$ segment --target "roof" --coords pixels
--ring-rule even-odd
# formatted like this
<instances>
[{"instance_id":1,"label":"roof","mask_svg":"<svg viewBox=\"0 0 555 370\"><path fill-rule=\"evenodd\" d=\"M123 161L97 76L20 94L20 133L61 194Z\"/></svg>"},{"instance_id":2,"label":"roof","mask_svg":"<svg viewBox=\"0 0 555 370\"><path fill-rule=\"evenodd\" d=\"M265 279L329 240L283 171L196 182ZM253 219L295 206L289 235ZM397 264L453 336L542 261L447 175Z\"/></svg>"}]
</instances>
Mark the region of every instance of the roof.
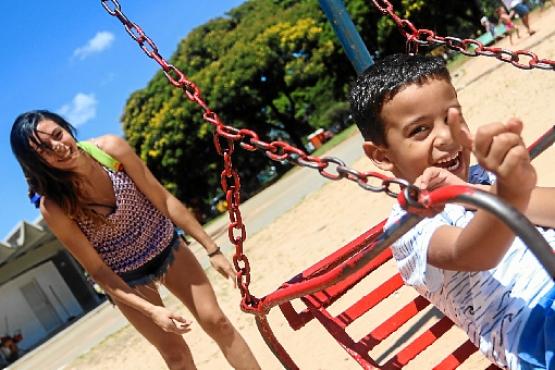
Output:
<instances>
[{"instance_id":1,"label":"roof","mask_svg":"<svg viewBox=\"0 0 555 370\"><path fill-rule=\"evenodd\" d=\"M1 265L14 260L32 250L55 238L40 215L34 222L20 221L4 240L5 241L0 241L0 265Z\"/></svg>"}]
</instances>

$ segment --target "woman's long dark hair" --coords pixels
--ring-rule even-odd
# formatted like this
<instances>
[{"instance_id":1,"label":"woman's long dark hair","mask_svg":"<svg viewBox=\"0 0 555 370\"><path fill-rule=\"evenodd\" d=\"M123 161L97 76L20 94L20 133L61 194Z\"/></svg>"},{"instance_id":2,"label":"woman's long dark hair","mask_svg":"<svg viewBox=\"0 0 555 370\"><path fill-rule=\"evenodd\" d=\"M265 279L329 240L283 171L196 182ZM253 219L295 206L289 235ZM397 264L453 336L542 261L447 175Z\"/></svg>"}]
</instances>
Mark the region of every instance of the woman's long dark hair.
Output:
<instances>
[{"instance_id":1,"label":"woman's long dark hair","mask_svg":"<svg viewBox=\"0 0 555 370\"><path fill-rule=\"evenodd\" d=\"M88 213L81 203L75 174L71 172L57 169L48 165L31 145L32 142L36 148L46 145L40 141L37 131L37 124L44 120L51 120L71 134L74 139L76 138L76 131L74 127L59 115L46 110L34 110L22 114L17 117L11 129L10 141L12 150L22 169L29 187L29 197L32 198L36 193L45 196L57 203L67 215L73 218Z\"/></svg>"}]
</instances>

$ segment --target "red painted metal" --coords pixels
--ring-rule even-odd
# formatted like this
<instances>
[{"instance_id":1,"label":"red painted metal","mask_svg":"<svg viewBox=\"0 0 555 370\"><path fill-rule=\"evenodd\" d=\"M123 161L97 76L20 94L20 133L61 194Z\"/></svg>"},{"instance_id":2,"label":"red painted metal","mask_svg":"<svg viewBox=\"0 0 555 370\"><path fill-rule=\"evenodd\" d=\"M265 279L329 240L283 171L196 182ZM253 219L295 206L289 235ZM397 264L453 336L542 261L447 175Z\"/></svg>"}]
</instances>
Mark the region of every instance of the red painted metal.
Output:
<instances>
[{"instance_id":1,"label":"red painted metal","mask_svg":"<svg viewBox=\"0 0 555 370\"><path fill-rule=\"evenodd\" d=\"M435 370L448 370L455 369L467 358L476 351L476 347L468 340L457 348L453 353L448 356L433 369ZM492 365L486 368L490 370L498 369L496 366Z\"/></svg>"},{"instance_id":2,"label":"red painted metal","mask_svg":"<svg viewBox=\"0 0 555 370\"><path fill-rule=\"evenodd\" d=\"M298 367L281 344L279 342L275 336L267 320L266 315L256 315L256 320L257 326L264 340L268 346L275 356L279 359L281 363L286 369L291 370L298 370Z\"/></svg>"},{"instance_id":3,"label":"red painted metal","mask_svg":"<svg viewBox=\"0 0 555 370\"><path fill-rule=\"evenodd\" d=\"M406 365L425 349L431 345L454 325L453 322L446 317L444 317L436 323L429 329L423 333L400 350L393 358L383 365L382 369L399 369ZM477 350L474 346L473 353ZM465 357L459 364L466 359Z\"/></svg>"},{"instance_id":4,"label":"red painted metal","mask_svg":"<svg viewBox=\"0 0 555 370\"><path fill-rule=\"evenodd\" d=\"M555 143L555 125L549 129L542 135L533 143L527 148L530 154L531 159L533 159L543 152L546 149Z\"/></svg>"},{"instance_id":5,"label":"red painted metal","mask_svg":"<svg viewBox=\"0 0 555 370\"><path fill-rule=\"evenodd\" d=\"M327 310L340 297L366 277L391 258L391 251L387 249L365 265L362 269L329 287L301 297L301 301L308 307L297 312L289 301L282 303L279 307L292 328L296 331L313 319L317 319L351 357L364 369L401 369L439 338L455 324L444 316L416 338L396 349L396 353L387 361L380 364L368 354L374 347L382 342L430 304L424 297L418 296L396 312L391 313L384 321L359 340L354 340L345 330L363 315L403 286L402 278L397 274L391 277L342 312L334 316ZM370 251L383 223L377 226L329 256L297 275L282 286L298 283L336 267L337 263ZM437 365L434 369L455 369L477 350L470 342L466 342ZM456 189L451 193L452 197L464 189ZM281 362L288 368L286 362Z\"/></svg>"},{"instance_id":6,"label":"red painted metal","mask_svg":"<svg viewBox=\"0 0 555 370\"><path fill-rule=\"evenodd\" d=\"M365 369L372 369L381 367L368 354L369 349L379 343L428 305L424 298L418 297L385 321L357 343L346 333L345 329L377 304L401 287L401 280L398 274L365 296L335 318L326 309L352 287L391 257L391 253L387 248L371 258L376 238L381 234L383 224L378 225L352 242L282 285L278 290L261 299L253 296L249 293L250 275L250 264L243 250L243 243L246 238L246 229L239 210L241 185L239 176L231 161L236 142L241 148L250 151L261 150L272 160L285 160L318 170L322 176L335 180L344 178L353 181L366 190L385 193L394 197L399 196L390 186L398 186L403 190L411 185L398 179L392 179L376 172L360 172L348 167L339 159L331 157L313 157L283 141L263 142L256 133L247 129L238 129L224 124L203 99L199 88L176 67L170 64L160 55L156 45L139 26L124 16L118 0L101 0L102 5L108 13L120 21L129 35L140 47L146 55L160 65L170 84L183 90L185 96L203 110L203 118L214 127L214 143L216 150L224 159L224 169L221 175L221 185L226 195L230 221L228 230L229 238L235 247L234 264L237 274L237 279L242 298L241 309L255 315L258 327L264 339L276 356L287 369L299 369L273 333L265 315L273 306L278 305L292 328L297 330L314 318L318 319L352 357ZM420 45L443 44L449 48L470 56L489 56L510 63L519 68L555 70L555 61L543 59L528 51L512 51L487 47L475 40L439 36L429 29L417 29L409 20L398 17L388 0L371 0L382 13L391 17L411 47L416 48ZM453 324L445 317L413 341L402 348L382 368L399 368L405 365L444 333ZM476 350L468 341L443 360L436 369L454 369ZM439 192L427 199L429 205L440 204L467 190L466 186ZM554 128L536 144L538 153L553 143ZM420 207L414 203L407 206L417 213L426 211L426 198L429 194L422 194ZM295 298L300 298L307 308L297 313L290 302ZM496 369L492 364L488 369Z\"/></svg>"},{"instance_id":7,"label":"red painted metal","mask_svg":"<svg viewBox=\"0 0 555 370\"><path fill-rule=\"evenodd\" d=\"M387 319L379 326L370 333L367 337L372 338L376 341L376 344L380 343L396 331L404 324L413 317L429 305L429 303L423 296L418 296L411 302L398 311L393 315ZM365 337L364 341L368 341Z\"/></svg>"}]
</instances>

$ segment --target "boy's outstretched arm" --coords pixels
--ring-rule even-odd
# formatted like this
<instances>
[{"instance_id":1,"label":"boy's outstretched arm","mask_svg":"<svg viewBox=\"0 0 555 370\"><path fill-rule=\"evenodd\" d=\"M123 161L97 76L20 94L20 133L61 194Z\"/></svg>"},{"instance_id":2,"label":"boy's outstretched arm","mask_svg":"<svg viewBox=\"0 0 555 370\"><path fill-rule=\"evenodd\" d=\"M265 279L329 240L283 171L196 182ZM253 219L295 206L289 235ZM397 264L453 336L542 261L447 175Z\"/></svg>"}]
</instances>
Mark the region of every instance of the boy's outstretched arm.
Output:
<instances>
[{"instance_id":1,"label":"boy's outstretched arm","mask_svg":"<svg viewBox=\"0 0 555 370\"><path fill-rule=\"evenodd\" d=\"M555 188L551 187L536 187L532 192L529 204L525 214L531 221L533 223L539 226L555 228Z\"/></svg>"},{"instance_id":2,"label":"boy's outstretched arm","mask_svg":"<svg viewBox=\"0 0 555 370\"><path fill-rule=\"evenodd\" d=\"M455 139L464 146L471 147L481 166L497 175L497 180L494 189L498 196L519 210L524 213L528 208L532 192L536 184L536 173L530 162L528 153L520 136L522 129L522 123L518 120L509 120L506 124L496 123L481 127L473 138L461 127L459 111L452 109L456 112L449 112L449 123ZM514 233L494 216L480 209L469 224L463 229L451 226L443 226L437 229L431 238L428 250L428 262L437 267L445 269L461 271L471 271L486 270L495 267L504 256L514 239Z\"/></svg>"},{"instance_id":3,"label":"boy's outstretched arm","mask_svg":"<svg viewBox=\"0 0 555 370\"><path fill-rule=\"evenodd\" d=\"M528 207L523 212L534 224L546 227L555 228L555 188L551 187L535 187L532 191ZM473 138L459 123L461 119L459 111L454 110L450 113L449 122L451 122L451 132L455 139L464 146L470 147L473 150ZM520 120L513 119L508 121L506 126L507 130L520 136L522 129L522 124ZM536 181L536 174L533 170L532 178L521 178L523 189L528 181ZM495 185L492 189L485 187L481 190L497 192ZM524 160L529 161L528 157L521 153ZM495 169L490 171L495 173ZM512 178L518 181L518 178ZM515 190L518 191L518 185Z\"/></svg>"}]
</instances>

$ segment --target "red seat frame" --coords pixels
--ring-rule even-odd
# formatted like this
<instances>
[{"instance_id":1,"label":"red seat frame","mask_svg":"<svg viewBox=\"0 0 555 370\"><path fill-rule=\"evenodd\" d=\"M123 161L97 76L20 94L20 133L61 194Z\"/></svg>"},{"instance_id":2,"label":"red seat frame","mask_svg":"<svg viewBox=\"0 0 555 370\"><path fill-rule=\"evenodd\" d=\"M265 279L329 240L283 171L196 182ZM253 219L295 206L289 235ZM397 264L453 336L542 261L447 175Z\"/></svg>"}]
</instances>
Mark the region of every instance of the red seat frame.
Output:
<instances>
[{"instance_id":1,"label":"red seat frame","mask_svg":"<svg viewBox=\"0 0 555 370\"><path fill-rule=\"evenodd\" d=\"M353 359L354 359L365 369L397 369L402 368L450 329L455 324L445 316L416 338L397 350L394 356L383 364L379 364L369 356L369 351L388 337L430 304L424 297L418 296L385 320L361 339L356 342L346 331L347 327L378 304L403 286L403 282L398 272L335 317L327 309L359 282L392 258L391 250L387 248L370 261L361 269L331 286L299 298L307 308L297 312L289 300L278 305L292 329L298 330L315 317ZM375 239L382 233L384 221L343 247L283 284L281 288L311 279L361 253L367 253L373 248ZM466 341L433 368L438 369L455 369L477 350L470 341ZM282 348L279 344L273 348L270 342L276 339L270 331L264 329L265 325L269 329L268 321L258 322L263 336L269 334L271 338L264 337L266 341L286 368L298 368L288 356L277 349ZM493 364L487 369L498 369Z\"/></svg>"}]
</instances>

